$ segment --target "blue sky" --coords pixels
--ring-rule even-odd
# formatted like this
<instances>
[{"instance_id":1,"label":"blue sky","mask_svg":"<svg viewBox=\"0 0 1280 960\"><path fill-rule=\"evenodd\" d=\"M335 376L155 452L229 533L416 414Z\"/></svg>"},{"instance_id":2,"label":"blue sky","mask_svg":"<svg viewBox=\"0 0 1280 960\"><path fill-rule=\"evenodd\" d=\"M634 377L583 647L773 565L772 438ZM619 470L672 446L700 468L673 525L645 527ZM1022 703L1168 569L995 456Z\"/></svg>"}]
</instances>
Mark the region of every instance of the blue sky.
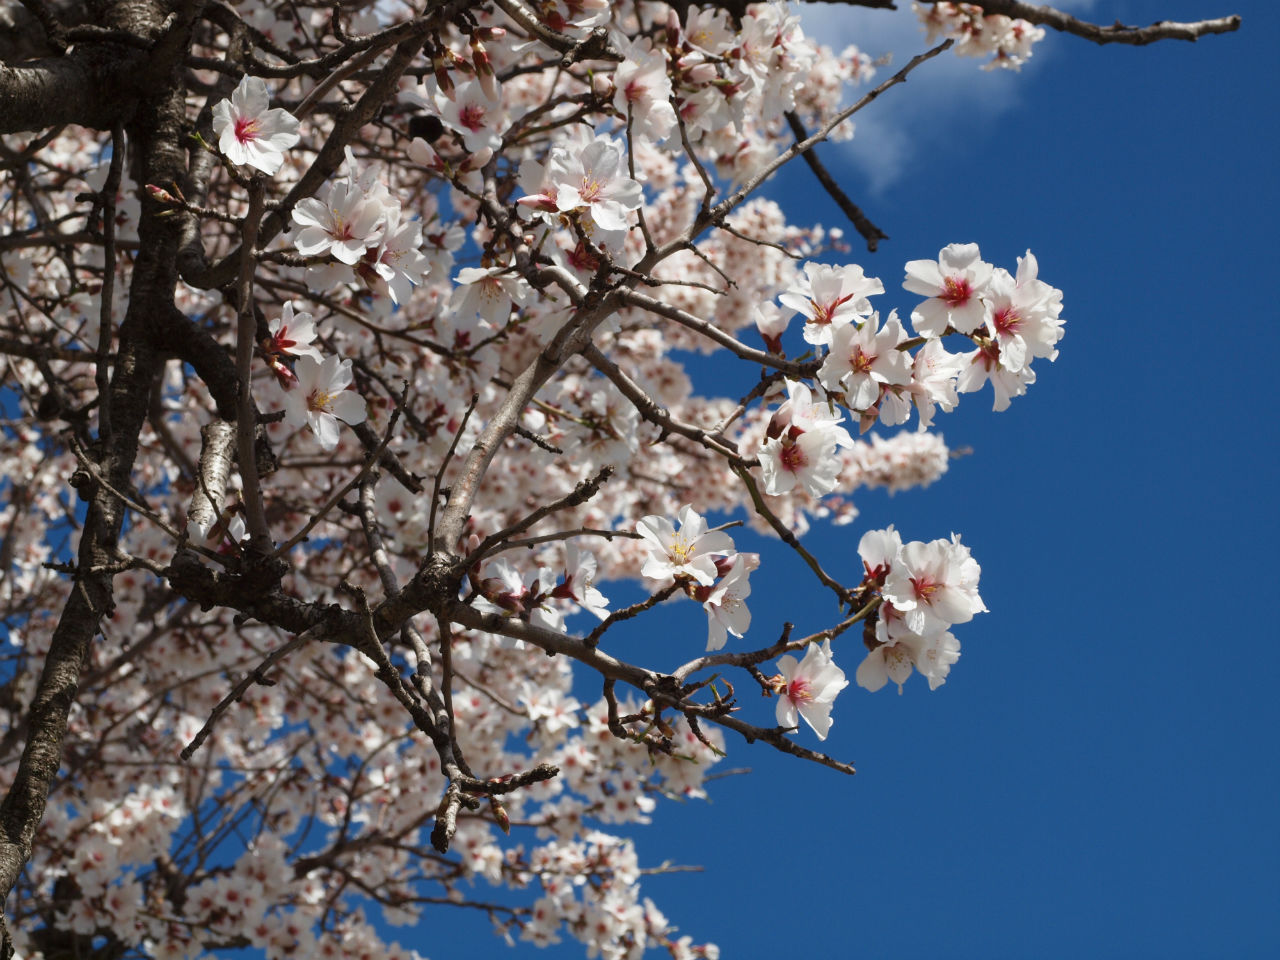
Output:
<instances>
[{"instance_id":1,"label":"blue sky","mask_svg":"<svg viewBox=\"0 0 1280 960\"><path fill-rule=\"evenodd\" d=\"M1243 958L1280 956L1280 817L1277 578L1277 296L1277 7L1235 0L1102 1L1074 6L1100 22L1245 15L1239 34L1133 49L1050 35L1022 75L981 73L975 61L936 60L861 116L854 146L823 151L854 197L891 238L878 253L851 255L890 288L880 307L912 305L899 286L904 261L932 257L948 242L978 241L986 259L1010 268L1028 246L1039 256L1042 278L1064 290L1068 325L1057 364L1036 363L1040 380L1004 414L991 414L989 393L971 397L938 425L950 444L974 449L929 490L857 496L862 515L851 528L814 528L809 545L854 567L860 531L894 522L910 540L962 534L983 566L982 594L991 612L956 630L964 651L946 686L932 694L917 676L902 695L849 688L837 702L828 750L859 765L854 779L733 741L727 767L751 766L754 773L713 783L711 803L660 804L654 826L636 831L643 863L702 863L704 872L647 879L646 890L686 933L721 944L725 959L780 955L916 958ZM785 618L814 629L830 620L830 602L792 559L777 554L752 601L756 639L768 638ZM899 65L921 48L921 36L884 15L822 9L825 40L840 17L855 21L846 37L874 55L893 48ZM842 222L799 165L770 187L798 221ZM701 611L681 603L652 625L657 662L662 633L701 643ZM437 958L460 954L432 931L422 946ZM859 659L855 637L839 660L851 677ZM766 722L768 705L747 700L747 711ZM542 957L582 956L569 943ZM889 23L889 41L876 41L875 25Z\"/></svg>"}]
</instances>

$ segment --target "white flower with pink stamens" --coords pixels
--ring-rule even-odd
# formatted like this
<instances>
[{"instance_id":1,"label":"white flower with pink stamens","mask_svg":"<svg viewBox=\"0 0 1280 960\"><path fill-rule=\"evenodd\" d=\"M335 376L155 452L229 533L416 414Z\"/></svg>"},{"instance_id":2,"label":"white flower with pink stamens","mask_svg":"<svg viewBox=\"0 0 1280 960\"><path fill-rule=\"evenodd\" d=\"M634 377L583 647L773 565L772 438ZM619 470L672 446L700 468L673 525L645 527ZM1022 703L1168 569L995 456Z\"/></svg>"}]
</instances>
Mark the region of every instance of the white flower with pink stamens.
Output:
<instances>
[{"instance_id":1,"label":"white flower with pink stamens","mask_svg":"<svg viewBox=\"0 0 1280 960\"><path fill-rule=\"evenodd\" d=\"M332 450L337 446L339 435L338 420L354 425L365 422L367 412L364 399L357 393L347 390L353 379L351 360L330 356L321 363L305 356L299 358L295 366L297 385L283 394L286 416L284 421L294 427L309 426L324 450Z\"/></svg>"},{"instance_id":2,"label":"white flower with pink stamens","mask_svg":"<svg viewBox=\"0 0 1280 960\"><path fill-rule=\"evenodd\" d=\"M911 319L917 334L928 337L940 337L949 326L959 333L973 333L987 320L988 309L983 299L994 271L994 265L981 261L978 244L949 244L940 251L938 261L917 260L906 263L906 278L903 285L906 290L929 298L912 312Z\"/></svg>"},{"instance_id":3,"label":"white flower with pink stamens","mask_svg":"<svg viewBox=\"0 0 1280 960\"><path fill-rule=\"evenodd\" d=\"M781 672L776 709L776 719L779 726L793 729L798 727L799 718L803 718L820 739L826 739L833 721L829 715L835 698L848 684L844 672L833 662L829 638L822 647L811 643L801 662L789 654L778 659L778 665Z\"/></svg>"},{"instance_id":4,"label":"white flower with pink stamens","mask_svg":"<svg viewBox=\"0 0 1280 960\"><path fill-rule=\"evenodd\" d=\"M650 551L641 571L643 576L658 580L681 577L689 578L707 586L714 584L717 572L713 554L727 555L734 552L734 544L730 536L722 531L709 531L705 519L685 504L678 513L680 527L678 531L666 517L654 515L644 517L637 523L636 531L648 544Z\"/></svg>"},{"instance_id":5,"label":"white flower with pink stamens","mask_svg":"<svg viewBox=\"0 0 1280 960\"><path fill-rule=\"evenodd\" d=\"M793 287L779 297L780 302L806 317L803 335L807 342L817 345L831 345L834 330L847 323L862 320L871 315L872 309L868 296L884 293L883 283L877 278L865 276L860 265L840 267L810 262L804 266L805 276Z\"/></svg>"},{"instance_id":6,"label":"white flower with pink stamens","mask_svg":"<svg viewBox=\"0 0 1280 960\"><path fill-rule=\"evenodd\" d=\"M259 78L245 75L228 100L223 100L214 105L212 126L220 150L232 163L251 166L269 175L275 174L283 164L284 152L299 142L300 122L283 108L269 109L270 98L265 83Z\"/></svg>"},{"instance_id":7,"label":"white flower with pink stamens","mask_svg":"<svg viewBox=\"0 0 1280 960\"><path fill-rule=\"evenodd\" d=\"M938 539L927 543L917 541L905 544L894 563L883 588L883 595L901 616L908 629L922 635L971 620L974 614L987 611L977 591L981 568L954 534L951 540Z\"/></svg>"}]
</instances>

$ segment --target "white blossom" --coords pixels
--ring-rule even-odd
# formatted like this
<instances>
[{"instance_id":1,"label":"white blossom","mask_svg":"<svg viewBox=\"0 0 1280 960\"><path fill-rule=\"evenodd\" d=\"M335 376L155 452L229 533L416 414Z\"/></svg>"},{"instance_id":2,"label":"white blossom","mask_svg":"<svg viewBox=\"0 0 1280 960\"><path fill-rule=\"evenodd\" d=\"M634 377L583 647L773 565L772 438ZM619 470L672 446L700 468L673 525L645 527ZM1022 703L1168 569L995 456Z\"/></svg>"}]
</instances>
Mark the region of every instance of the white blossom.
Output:
<instances>
[{"instance_id":1,"label":"white blossom","mask_svg":"<svg viewBox=\"0 0 1280 960\"><path fill-rule=\"evenodd\" d=\"M337 445L339 437L338 420L354 425L364 422L366 415L365 401L360 395L347 389L352 381L351 361L331 355L319 363L307 355L299 358L295 366L296 386L283 392L282 397L286 414L286 422L295 427L307 426L311 429L323 449L330 450Z\"/></svg>"},{"instance_id":2,"label":"white blossom","mask_svg":"<svg viewBox=\"0 0 1280 960\"><path fill-rule=\"evenodd\" d=\"M268 175L274 175L284 163L284 152L298 144L300 124L291 114L280 108L269 108L270 99L264 80L246 75L235 88L229 100L223 100L214 105L212 127L221 151L232 163L251 166Z\"/></svg>"},{"instance_id":3,"label":"white blossom","mask_svg":"<svg viewBox=\"0 0 1280 960\"><path fill-rule=\"evenodd\" d=\"M826 739L833 721L830 715L834 699L849 684L843 671L833 662L829 639L820 647L816 644L810 644L803 659L797 662L793 656L787 654L777 660L782 678L776 709L776 719L779 726L793 729L797 727L799 718L803 718L820 739Z\"/></svg>"},{"instance_id":4,"label":"white blossom","mask_svg":"<svg viewBox=\"0 0 1280 960\"><path fill-rule=\"evenodd\" d=\"M644 517L637 523L636 530L647 543L650 552L641 571L643 576L657 580L679 577L686 577L706 586L713 584L717 572L713 555L726 555L734 552L732 539L724 531L708 531L705 519L688 505L683 505L678 512L679 531L665 517L653 515Z\"/></svg>"}]
</instances>

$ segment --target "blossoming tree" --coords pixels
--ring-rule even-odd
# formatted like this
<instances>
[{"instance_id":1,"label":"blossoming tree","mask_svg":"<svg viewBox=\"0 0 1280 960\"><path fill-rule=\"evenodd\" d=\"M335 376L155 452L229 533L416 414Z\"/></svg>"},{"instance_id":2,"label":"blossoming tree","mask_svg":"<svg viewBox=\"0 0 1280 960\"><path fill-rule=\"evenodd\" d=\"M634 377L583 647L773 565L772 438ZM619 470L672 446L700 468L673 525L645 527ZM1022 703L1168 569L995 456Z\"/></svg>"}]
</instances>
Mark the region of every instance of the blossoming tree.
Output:
<instances>
[{"instance_id":1,"label":"blossoming tree","mask_svg":"<svg viewBox=\"0 0 1280 960\"><path fill-rule=\"evenodd\" d=\"M489 3L27 0L6 7L0 94L4 404L0 605L9 650L0 679L0 896L6 896L5 956L190 957L243 946L270 957L418 956L385 941L371 917L402 926L451 905L483 908L507 936L541 945L569 936L608 957L717 955L674 930L640 890L637 852L608 825L643 822L661 794L697 797L714 762L750 742L849 774L851 766L818 750L849 677L871 692L919 673L934 689L959 660L961 627L982 611L978 562L956 534L905 544L894 528L861 532L857 557L817 558L801 539L810 522L851 522L858 487L927 485L946 469L948 449L928 427L966 394L992 389L996 411L1026 392L1064 335L1063 300L1030 252L1013 264L989 264L972 242L916 253L903 268L851 257L837 230L795 223L758 191L771 172L802 156L873 252L883 236L813 155L817 142L851 135L850 117L946 48L1016 69L1049 27L1099 42L1138 44L1235 30L1239 19L1101 27L1015 0L915 4L931 48L891 75L854 48L836 52L810 39L785 4L493 0ZM802 563L831 595L830 626L810 636L761 635L748 610L754 571ZM688 655L679 663L644 662L620 641L655 605L690 597ZM720 396L700 353L753 371L744 396ZM779 541L765 556L738 550L733 530L746 522ZM906 317L876 306L888 284L921 298ZM612 602L600 587L627 578L644 584L635 603ZM523 896L477 897L475 877Z\"/></svg>"}]
</instances>

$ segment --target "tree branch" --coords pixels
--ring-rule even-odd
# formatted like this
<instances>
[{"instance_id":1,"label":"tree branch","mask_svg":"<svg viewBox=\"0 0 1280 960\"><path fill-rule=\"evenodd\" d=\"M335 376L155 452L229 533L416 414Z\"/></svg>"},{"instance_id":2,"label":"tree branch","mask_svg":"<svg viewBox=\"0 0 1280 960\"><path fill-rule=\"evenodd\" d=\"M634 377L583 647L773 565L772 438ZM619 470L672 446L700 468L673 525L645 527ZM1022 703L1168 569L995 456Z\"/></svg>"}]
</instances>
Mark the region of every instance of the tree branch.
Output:
<instances>
[{"instance_id":1,"label":"tree branch","mask_svg":"<svg viewBox=\"0 0 1280 960\"><path fill-rule=\"evenodd\" d=\"M1001 15L1021 19L1089 40L1098 44L1117 43L1140 46L1167 39L1175 39L1194 42L1202 36L1234 32L1241 26L1242 18L1236 15L1194 22L1157 21L1146 27L1127 26L1117 21L1113 26L1103 26L1080 20L1055 8L1013 0L969 0L990 15Z\"/></svg>"}]
</instances>

